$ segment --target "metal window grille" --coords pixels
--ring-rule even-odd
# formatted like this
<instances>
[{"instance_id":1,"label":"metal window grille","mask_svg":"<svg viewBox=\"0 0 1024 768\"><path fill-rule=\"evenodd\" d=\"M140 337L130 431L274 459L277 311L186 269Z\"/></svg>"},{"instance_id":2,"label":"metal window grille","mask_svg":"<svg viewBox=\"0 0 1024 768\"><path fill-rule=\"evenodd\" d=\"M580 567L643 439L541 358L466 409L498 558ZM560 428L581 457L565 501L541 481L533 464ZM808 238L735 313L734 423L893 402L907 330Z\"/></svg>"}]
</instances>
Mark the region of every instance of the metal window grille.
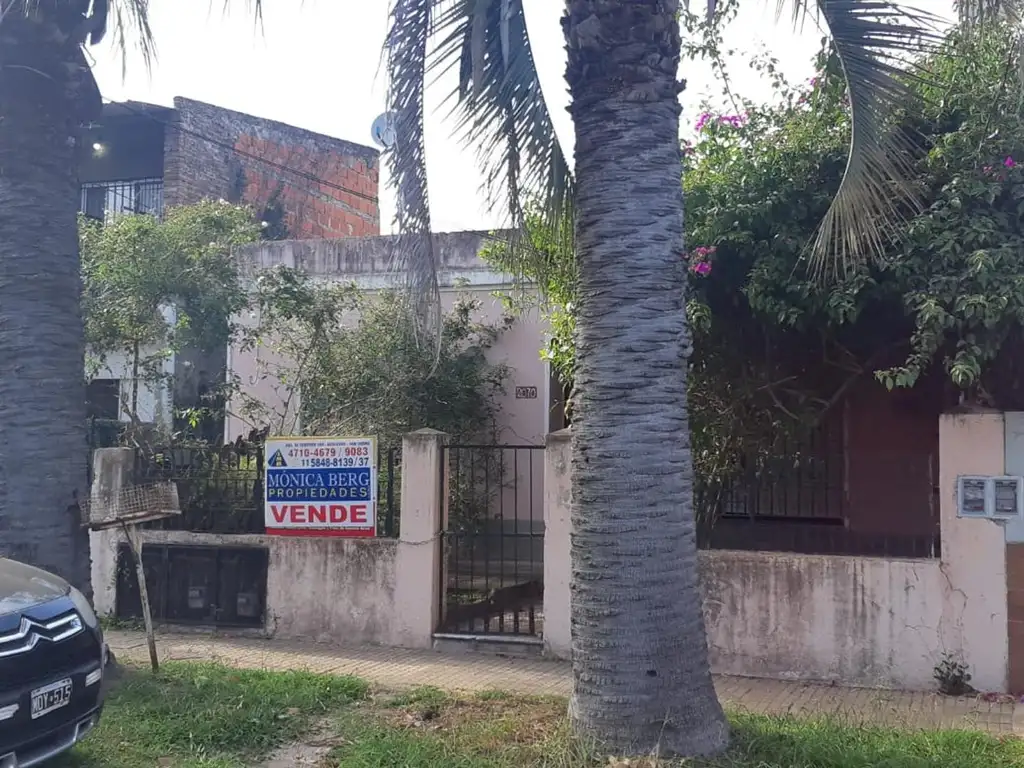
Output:
<instances>
[{"instance_id":1,"label":"metal window grille","mask_svg":"<svg viewBox=\"0 0 1024 768\"><path fill-rule=\"evenodd\" d=\"M82 185L80 207L81 212L92 218L105 221L114 216L127 213L162 216L164 204L164 187L163 180L159 178L126 181L91 183Z\"/></svg>"}]
</instances>

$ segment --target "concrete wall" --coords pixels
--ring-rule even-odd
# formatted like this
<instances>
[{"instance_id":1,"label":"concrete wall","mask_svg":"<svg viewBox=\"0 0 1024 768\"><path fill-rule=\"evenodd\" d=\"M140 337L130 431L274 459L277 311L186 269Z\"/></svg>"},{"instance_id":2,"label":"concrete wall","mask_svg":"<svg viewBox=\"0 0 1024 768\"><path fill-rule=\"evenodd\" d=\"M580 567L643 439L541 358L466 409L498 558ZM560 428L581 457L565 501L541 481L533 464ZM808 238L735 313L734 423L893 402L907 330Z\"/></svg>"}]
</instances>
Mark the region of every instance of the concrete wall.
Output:
<instances>
[{"instance_id":1,"label":"concrete wall","mask_svg":"<svg viewBox=\"0 0 1024 768\"><path fill-rule=\"evenodd\" d=\"M942 622L943 600L950 599L938 561L800 555L760 552L716 551L700 553L706 624L712 667L718 673L787 679L834 680L844 683L915 689L933 688L932 670L945 649L939 629Z\"/></svg>"},{"instance_id":2,"label":"concrete wall","mask_svg":"<svg viewBox=\"0 0 1024 768\"><path fill-rule=\"evenodd\" d=\"M545 655L555 658L569 659L571 655L570 599L571 591L570 535L571 531L570 509L571 505L571 458L570 429L564 429L547 436L545 455L544 496L545 549L544 564L544 627L543 638Z\"/></svg>"},{"instance_id":3,"label":"concrete wall","mask_svg":"<svg viewBox=\"0 0 1024 768\"><path fill-rule=\"evenodd\" d=\"M310 639L338 644L375 644L419 648L431 648L432 634L438 622L440 573L440 487L442 446L446 436L428 430L408 435L403 442L403 470L405 474L401 503L401 539L356 539L207 534L151 530L141 531L143 546L147 543L265 548L268 552L269 563L264 633L269 636ZM116 607L116 576L117 550L124 537L118 530L91 533L94 602L99 615L113 615ZM93 504L115 497L121 488L131 484L132 456L131 449L104 449L94 452Z\"/></svg>"},{"instance_id":4,"label":"concrete wall","mask_svg":"<svg viewBox=\"0 0 1024 768\"><path fill-rule=\"evenodd\" d=\"M943 555L939 561L804 555L769 552L712 551L700 553L706 624L713 670L718 673L775 678L836 681L849 684L917 689L934 688L933 667L948 653L968 665L978 690L1005 691L1008 685L1006 560L1003 527L990 521L957 518L956 479L962 474L1003 474L1003 419L1000 414L946 415L939 420L939 495ZM547 493L546 571L545 608L545 644L551 654L564 656L571 645L568 623L552 619L569 611L569 588L562 571L568 568L568 536L555 528L569 526L567 512L551 506L568 506L568 490ZM547 483L559 476L566 483L568 445L557 454L549 447Z\"/></svg>"},{"instance_id":5,"label":"concrete wall","mask_svg":"<svg viewBox=\"0 0 1024 768\"><path fill-rule=\"evenodd\" d=\"M262 548L268 551L269 560L264 631L265 635L286 638L301 638L337 644L382 644L400 646L409 644L402 634L396 588L400 541L388 539L356 539L209 534L172 531L145 530L140 533L143 544L171 544L214 547L221 546ZM119 531L94 534L94 575L99 573L102 580L93 584L97 611L102 615L113 615L116 607L115 573L117 548L125 538Z\"/></svg>"},{"instance_id":6,"label":"concrete wall","mask_svg":"<svg viewBox=\"0 0 1024 768\"><path fill-rule=\"evenodd\" d=\"M1020 695L1024 694L1024 521L1015 521L1007 524L1005 529L1006 551L1009 675L1009 688L1011 692ZM1007 412L1005 416L1005 472L1010 475L1024 475L1024 412Z\"/></svg>"},{"instance_id":7,"label":"concrete wall","mask_svg":"<svg viewBox=\"0 0 1024 768\"><path fill-rule=\"evenodd\" d=\"M165 133L165 200L168 205L190 204L205 198L243 201L262 209L276 193L285 213L285 221L292 236L299 238L333 238L374 235L380 232L379 206L377 200L379 181L378 153L375 149L189 99L178 97L174 99L175 113Z\"/></svg>"}]
</instances>

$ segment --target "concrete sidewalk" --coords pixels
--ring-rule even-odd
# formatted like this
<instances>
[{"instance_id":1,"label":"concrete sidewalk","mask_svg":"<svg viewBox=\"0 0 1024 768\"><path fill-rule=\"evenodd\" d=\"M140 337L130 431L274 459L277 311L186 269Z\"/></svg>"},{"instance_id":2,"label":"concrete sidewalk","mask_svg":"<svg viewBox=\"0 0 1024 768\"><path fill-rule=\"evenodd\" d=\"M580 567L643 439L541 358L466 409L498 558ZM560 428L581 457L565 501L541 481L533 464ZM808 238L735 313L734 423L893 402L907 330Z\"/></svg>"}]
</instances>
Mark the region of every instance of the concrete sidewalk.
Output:
<instances>
[{"instance_id":1,"label":"concrete sidewalk","mask_svg":"<svg viewBox=\"0 0 1024 768\"><path fill-rule=\"evenodd\" d=\"M431 686L454 691L500 690L531 695L569 695L571 671L566 663L471 654L457 655L377 647L345 648L290 641L222 637L205 634L159 634L158 645L160 660L212 661L231 666L275 670L297 670L356 676L385 688ZM950 698L931 693L900 692L716 676L716 688L724 704L731 708L766 714L829 715L849 722L911 728L969 728L1000 735L1024 735L1024 703L1014 704L1012 697L980 697ZM140 632L111 630L106 633L108 643L119 659L148 664L145 636Z\"/></svg>"}]
</instances>

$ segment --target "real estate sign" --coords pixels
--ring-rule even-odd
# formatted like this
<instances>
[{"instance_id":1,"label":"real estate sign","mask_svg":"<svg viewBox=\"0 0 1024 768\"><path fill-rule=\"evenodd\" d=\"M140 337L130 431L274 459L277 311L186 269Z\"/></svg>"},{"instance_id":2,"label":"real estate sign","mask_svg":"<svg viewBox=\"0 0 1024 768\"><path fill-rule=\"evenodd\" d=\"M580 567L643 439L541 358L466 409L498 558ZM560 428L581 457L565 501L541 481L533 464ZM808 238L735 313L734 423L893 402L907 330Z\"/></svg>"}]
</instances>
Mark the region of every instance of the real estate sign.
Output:
<instances>
[{"instance_id":1,"label":"real estate sign","mask_svg":"<svg viewBox=\"0 0 1024 768\"><path fill-rule=\"evenodd\" d=\"M339 438L325 437L278 437L267 439L265 447L265 531L270 535L371 537L376 535L377 490L376 437Z\"/></svg>"}]
</instances>

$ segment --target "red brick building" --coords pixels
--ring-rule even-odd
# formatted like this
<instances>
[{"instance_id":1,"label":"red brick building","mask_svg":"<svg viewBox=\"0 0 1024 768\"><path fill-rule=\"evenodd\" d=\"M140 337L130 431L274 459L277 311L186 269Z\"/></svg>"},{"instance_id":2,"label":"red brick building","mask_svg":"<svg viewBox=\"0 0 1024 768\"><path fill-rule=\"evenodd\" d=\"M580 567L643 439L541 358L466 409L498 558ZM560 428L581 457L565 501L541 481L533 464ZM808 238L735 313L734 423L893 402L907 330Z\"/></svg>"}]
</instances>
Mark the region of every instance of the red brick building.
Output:
<instances>
[{"instance_id":1,"label":"red brick building","mask_svg":"<svg viewBox=\"0 0 1024 768\"><path fill-rule=\"evenodd\" d=\"M280 213L289 238L298 239L378 235L381 231L378 202L379 157L376 149L189 99L175 97L173 109L134 101L105 105L100 120L89 129L84 140L93 146L80 170L82 212L97 217L120 211L160 213L164 206L188 204L204 199L220 199L251 204L259 211L271 207Z\"/></svg>"}]
</instances>

